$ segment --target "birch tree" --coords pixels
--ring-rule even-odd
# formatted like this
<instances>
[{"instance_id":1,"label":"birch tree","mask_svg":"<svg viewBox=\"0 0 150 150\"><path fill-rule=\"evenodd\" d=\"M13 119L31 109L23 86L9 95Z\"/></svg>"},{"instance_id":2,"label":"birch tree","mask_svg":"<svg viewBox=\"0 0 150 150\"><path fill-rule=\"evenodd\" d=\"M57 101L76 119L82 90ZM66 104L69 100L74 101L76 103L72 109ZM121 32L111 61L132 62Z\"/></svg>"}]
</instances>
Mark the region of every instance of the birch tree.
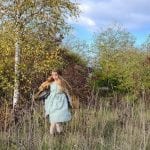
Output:
<instances>
[{"instance_id":1,"label":"birch tree","mask_svg":"<svg viewBox=\"0 0 150 150\"><path fill-rule=\"evenodd\" d=\"M6 22L7 23L11 24L11 28L8 30L12 30L14 33L14 37L15 57L15 68L14 66L15 74L14 88L13 101L13 108L14 108L19 99L19 79L20 69L19 69L21 50L21 45L23 41L25 33L27 35L29 30L33 32L38 33L40 40L46 40L43 38L49 38L50 42L51 40L56 38L54 37L59 34L61 35L65 33L69 28L68 24L66 23L66 19L67 17L78 16L78 8L77 4L72 2L69 0L0 0L0 26L4 27Z\"/></svg>"}]
</instances>

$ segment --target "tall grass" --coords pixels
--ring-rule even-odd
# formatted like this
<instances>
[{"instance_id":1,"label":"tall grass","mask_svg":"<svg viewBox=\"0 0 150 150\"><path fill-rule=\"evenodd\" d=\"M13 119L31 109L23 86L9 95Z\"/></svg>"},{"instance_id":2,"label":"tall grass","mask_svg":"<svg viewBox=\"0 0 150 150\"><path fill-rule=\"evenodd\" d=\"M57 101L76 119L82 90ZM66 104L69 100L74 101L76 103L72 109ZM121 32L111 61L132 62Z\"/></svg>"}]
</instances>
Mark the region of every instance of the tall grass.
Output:
<instances>
[{"instance_id":1,"label":"tall grass","mask_svg":"<svg viewBox=\"0 0 150 150\"><path fill-rule=\"evenodd\" d=\"M72 115L73 117L71 121L63 124L64 130L64 135L57 135L54 137L50 136L49 131L49 125L48 120L44 118L43 107L42 105L35 105L29 110L25 110L21 111L19 120L16 121L12 120L10 125L1 130L0 135L0 150L150 150L150 109L147 108L141 99L139 104L135 105L130 104L125 102L115 108L108 104L105 100L99 99L99 103L98 101L95 105L99 104L99 107L95 106L86 107L82 107L78 110L72 110Z\"/></svg>"}]
</instances>

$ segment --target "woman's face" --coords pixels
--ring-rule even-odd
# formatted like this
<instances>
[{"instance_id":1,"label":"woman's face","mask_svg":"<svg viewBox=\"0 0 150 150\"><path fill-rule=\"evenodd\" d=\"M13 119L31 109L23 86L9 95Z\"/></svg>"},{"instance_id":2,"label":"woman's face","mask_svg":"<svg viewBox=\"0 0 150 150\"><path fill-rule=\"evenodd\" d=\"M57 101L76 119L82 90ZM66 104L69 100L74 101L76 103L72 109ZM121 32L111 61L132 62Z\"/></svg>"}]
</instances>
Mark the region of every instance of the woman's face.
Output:
<instances>
[{"instance_id":1,"label":"woman's face","mask_svg":"<svg viewBox=\"0 0 150 150\"><path fill-rule=\"evenodd\" d=\"M52 76L54 80L57 80L59 77L58 73L56 72L52 72Z\"/></svg>"}]
</instances>

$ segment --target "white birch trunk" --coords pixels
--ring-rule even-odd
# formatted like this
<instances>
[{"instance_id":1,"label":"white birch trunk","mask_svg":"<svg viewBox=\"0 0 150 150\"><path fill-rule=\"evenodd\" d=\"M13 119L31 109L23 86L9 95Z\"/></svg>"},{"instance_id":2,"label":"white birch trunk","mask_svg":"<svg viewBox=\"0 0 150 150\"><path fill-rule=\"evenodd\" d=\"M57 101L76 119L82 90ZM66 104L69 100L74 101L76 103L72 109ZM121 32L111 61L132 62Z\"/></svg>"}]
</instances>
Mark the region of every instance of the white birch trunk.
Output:
<instances>
[{"instance_id":1,"label":"white birch trunk","mask_svg":"<svg viewBox=\"0 0 150 150\"><path fill-rule=\"evenodd\" d=\"M14 109L17 102L18 102L19 96L19 71L20 57L20 44L18 39L15 44L15 79L14 88L13 103L13 109Z\"/></svg>"}]
</instances>

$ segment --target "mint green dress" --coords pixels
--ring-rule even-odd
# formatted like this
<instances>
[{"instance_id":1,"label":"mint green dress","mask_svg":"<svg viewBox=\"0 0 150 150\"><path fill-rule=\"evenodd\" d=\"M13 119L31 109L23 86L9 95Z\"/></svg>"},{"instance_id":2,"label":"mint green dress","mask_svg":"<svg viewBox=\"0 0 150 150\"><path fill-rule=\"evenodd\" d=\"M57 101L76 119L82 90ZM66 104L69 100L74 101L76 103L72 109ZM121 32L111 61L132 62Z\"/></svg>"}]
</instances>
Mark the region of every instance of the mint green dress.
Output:
<instances>
[{"instance_id":1,"label":"mint green dress","mask_svg":"<svg viewBox=\"0 0 150 150\"><path fill-rule=\"evenodd\" d=\"M44 104L45 110L45 116L49 115L49 121L52 123L65 122L71 120L71 113L69 109L68 108L68 103L66 95L62 92L60 91L59 86L57 83L53 82L50 85L50 94L45 100L45 106Z\"/></svg>"}]
</instances>

